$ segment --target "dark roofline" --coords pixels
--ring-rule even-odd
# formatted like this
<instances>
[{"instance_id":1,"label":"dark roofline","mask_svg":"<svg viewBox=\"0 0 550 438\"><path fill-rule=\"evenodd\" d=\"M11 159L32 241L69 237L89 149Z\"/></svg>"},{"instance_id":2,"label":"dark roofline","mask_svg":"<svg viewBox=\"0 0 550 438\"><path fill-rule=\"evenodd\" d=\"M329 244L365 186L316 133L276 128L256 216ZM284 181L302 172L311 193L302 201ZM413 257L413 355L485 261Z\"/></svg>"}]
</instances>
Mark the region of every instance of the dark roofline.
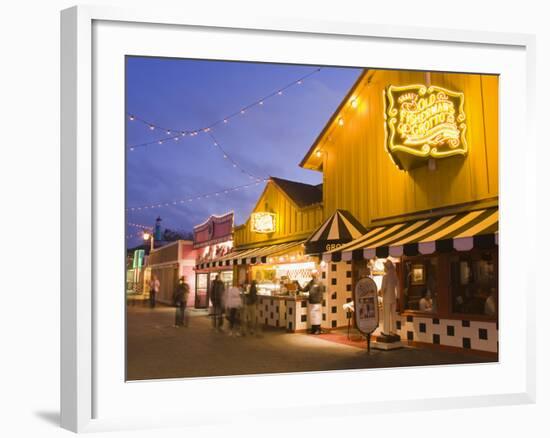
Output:
<instances>
[{"instance_id":1,"label":"dark roofline","mask_svg":"<svg viewBox=\"0 0 550 438\"><path fill-rule=\"evenodd\" d=\"M364 68L362 73L359 76L337 108L313 143L304 157L301 161L299 166L303 168L306 162L314 151L318 144L331 126L338 115L344 107L360 84L370 69Z\"/></svg>"},{"instance_id":2,"label":"dark roofline","mask_svg":"<svg viewBox=\"0 0 550 438\"><path fill-rule=\"evenodd\" d=\"M281 178L270 176L270 180L282 191L300 208L304 208L312 205L321 204L323 199L322 184L313 185L301 182L289 180ZM319 198L312 202L308 199L297 198L296 193L291 193L285 189L285 184L290 184L295 186L299 186L310 191L309 195L313 192L317 192L316 195L318 194Z\"/></svg>"}]
</instances>

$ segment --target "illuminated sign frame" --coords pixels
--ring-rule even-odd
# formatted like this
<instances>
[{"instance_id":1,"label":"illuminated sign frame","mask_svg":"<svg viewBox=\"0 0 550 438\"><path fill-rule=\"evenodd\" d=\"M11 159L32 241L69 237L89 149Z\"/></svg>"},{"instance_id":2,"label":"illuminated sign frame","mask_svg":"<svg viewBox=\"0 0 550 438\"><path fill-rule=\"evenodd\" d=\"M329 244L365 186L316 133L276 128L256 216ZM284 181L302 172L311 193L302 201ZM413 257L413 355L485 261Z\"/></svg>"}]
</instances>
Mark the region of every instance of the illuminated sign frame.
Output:
<instances>
[{"instance_id":1,"label":"illuminated sign frame","mask_svg":"<svg viewBox=\"0 0 550 438\"><path fill-rule=\"evenodd\" d=\"M251 214L250 220L251 226L251 230L256 233L267 234L272 233L276 231L277 222L275 213L265 212L256 212Z\"/></svg>"},{"instance_id":2,"label":"illuminated sign frame","mask_svg":"<svg viewBox=\"0 0 550 438\"><path fill-rule=\"evenodd\" d=\"M457 155L464 156L468 153L468 145L466 139L466 115L464 111L464 93L450 90L434 85L429 86L417 84L401 86L390 85L384 92L384 124L386 137L385 142L387 150L398 167L407 169L417 167L422 161L431 157L438 159Z\"/></svg>"}]
</instances>

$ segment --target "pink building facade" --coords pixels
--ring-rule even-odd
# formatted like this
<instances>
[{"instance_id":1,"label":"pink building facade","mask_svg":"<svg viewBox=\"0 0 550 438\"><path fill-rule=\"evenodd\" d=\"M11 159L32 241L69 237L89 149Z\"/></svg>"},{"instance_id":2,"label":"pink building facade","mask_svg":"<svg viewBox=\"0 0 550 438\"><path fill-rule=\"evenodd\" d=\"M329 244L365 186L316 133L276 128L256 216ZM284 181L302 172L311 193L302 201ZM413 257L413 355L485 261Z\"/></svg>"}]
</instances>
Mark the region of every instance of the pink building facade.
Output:
<instances>
[{"instance_id":1,"label":"pink building facade","mask_svg":"<svg viewBox=\"0 0 550 438\"><path fill-rule=\"evenodd\" d=\"M173 293L180 277L185 275L186 281L190 287L190 292L188 300L188 306L193 306L195 302L195 276L194 269L197 252L194 248L192 241L184 240L179 240L163 246L152 251L148 259L148 266L150 270L150 279L154 274L159 278L160 284L160 291L157 297L158 301L165 304L171 305Z\"/></svg>"}]
</instances>

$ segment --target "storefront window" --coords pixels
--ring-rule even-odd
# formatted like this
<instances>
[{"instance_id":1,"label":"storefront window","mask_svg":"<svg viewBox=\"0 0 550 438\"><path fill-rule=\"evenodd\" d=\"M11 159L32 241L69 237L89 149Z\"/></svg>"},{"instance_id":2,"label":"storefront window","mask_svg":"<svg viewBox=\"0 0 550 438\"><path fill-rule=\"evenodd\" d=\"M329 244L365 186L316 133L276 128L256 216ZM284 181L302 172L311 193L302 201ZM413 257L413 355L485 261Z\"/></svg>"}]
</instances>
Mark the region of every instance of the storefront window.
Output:
<instances>
[{"instance_id":1,"label":"storefront window","mask_svg":"<svg viewBox=\"0 0 550 438\"><path fill-rule=\"evenodd\" d=\"M457 313L483 315L490 317L496 317L497 309L497 297L496 252L485 252L481 253L469 253L451 256L451 286L452 312Z\"/></svg>"},{"instance_id":2,"label":"storefront window","mask_svg":"<svg viewBox=\"0 0 550 438\"><path fill-rule=\"evenodd\" d=\"M221 281L224 283L225 288L230 288L233 284L233 271L222 271L218 273L220 276Z\"/></svg>"},{"instance_id":3,"label":"storefront window","mask_svg":"<svg viewBox=\"0 0 550 438\"><path fill-rule=\"evenodd\" d=\"M437 286L437 278L438 262L437 257L418 257L420 258L408 259L403 262L404 274L403 297L403 309L432 313L437 312L438 295Z\"/></svg>"},{"instance_id":4,"label":"storefront window","mask_svg":"<svg viewBox=\"0 0 550 438\"><path fill-rule=\"evenodd\" d=\"M257 282L258 293L262 295L294 295L300 292L309 283L312 278L312 271L317 269L315 262L297 262L295 263L284 263L273 265L270 264L253 266L251 272L251 278Z\"/></svg>"}]
</instances>

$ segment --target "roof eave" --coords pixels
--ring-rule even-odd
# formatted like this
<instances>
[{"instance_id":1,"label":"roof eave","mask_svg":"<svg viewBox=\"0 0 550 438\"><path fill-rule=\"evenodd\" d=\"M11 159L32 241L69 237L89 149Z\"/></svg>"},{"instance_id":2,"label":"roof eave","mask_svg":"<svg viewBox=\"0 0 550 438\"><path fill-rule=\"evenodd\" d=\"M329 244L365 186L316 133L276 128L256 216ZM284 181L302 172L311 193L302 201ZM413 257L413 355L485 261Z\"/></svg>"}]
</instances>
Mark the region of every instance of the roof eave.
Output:
<instances>
[{"instance_id":1,"label":"roof eave","mask_svg":"<svg viewBox=\"0 0 550 438\"><path fill-rule=\"evenodd\" d=\"M318 166L309 165L308 167L307 163L309 159L317 147L337 118L339 114L345 106L352 96L368 72L368 68L364 68L362 72L339 105L331 117L313 143L304 157L301 161L299 165L300 167L309 169L314 170L320 170L322 167L322 160Z\"/></svg>"}]
</instances>

